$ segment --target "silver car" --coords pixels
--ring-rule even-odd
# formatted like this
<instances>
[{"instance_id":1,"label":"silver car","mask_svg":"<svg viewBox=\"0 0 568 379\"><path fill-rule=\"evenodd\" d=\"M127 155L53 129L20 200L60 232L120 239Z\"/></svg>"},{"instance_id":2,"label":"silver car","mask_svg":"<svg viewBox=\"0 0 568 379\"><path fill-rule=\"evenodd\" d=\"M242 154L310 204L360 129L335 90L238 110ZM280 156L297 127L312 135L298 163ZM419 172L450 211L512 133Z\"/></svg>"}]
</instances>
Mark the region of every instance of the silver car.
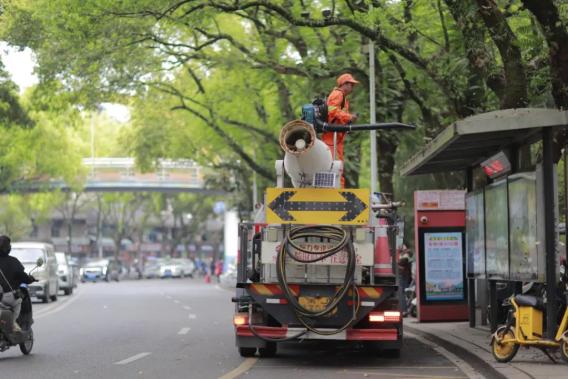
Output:
<instances>
[{"instance_id":1,"label":"silver car","mask_svg":"<svg viewBox=\"0 0 568 379\"><path fill-rule=\"evenodd\" d=\"M71 295L73 291L75 281L74 272L71 266L68 261L67 255L62 252L55 252L55 254L58 266L59 289L64 291L65 295Z\"/></svg>"},{"instance_id":2,"label":"silver car","mask_svg":"<svg viewBox=\"0 0 568 379\"><path fill-rule=\"evenodd\" d=\"M53 246L47 243L29 242L18 242L12 244L12 249L10 254L18 259L24 266L26 272L28 272L36 266L36 262L38 258L42 258L45 262L43 266L35 270L32 274L38 281L29 285L28 289L31 297L36 297L46 303L50 300L56 301L59 288L59 281L57 272L58 267Z\"/></svg>"}]
</instances>

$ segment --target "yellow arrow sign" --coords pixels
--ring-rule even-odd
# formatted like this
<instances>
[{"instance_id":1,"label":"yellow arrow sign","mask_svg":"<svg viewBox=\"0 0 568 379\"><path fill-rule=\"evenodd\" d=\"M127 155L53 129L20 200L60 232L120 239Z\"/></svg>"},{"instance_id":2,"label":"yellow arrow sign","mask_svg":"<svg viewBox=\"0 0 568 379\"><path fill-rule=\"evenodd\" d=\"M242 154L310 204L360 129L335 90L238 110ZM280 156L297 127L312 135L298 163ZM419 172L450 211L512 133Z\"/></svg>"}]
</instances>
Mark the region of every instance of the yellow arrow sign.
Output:
<instances>
[{"instance_id":1,"label":"yellow arrow sign","mask_svg":"<svg viewBox=\"0 0 568 379\"><path fill-rule=\"evenodd\" d=\"M283 224L321 224L364 225L369 222L370 194L369 189L340 189L318 188L268 188L266 194L266 222L270 224L278 223Z\"/></svg>"}]
</instances>

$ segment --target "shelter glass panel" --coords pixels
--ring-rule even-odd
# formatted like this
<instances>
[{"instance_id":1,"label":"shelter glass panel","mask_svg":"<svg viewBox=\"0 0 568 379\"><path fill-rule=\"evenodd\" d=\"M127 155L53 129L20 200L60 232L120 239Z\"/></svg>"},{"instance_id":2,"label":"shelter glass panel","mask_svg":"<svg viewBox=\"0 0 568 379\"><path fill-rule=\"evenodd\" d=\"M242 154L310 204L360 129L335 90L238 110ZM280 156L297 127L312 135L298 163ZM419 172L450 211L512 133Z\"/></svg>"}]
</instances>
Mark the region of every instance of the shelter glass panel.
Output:
<instances>
[{"instance_id":1,"label":"shelter glass panel","mask_svg":"<svg viewBox=\"0 0 568 379\"><path fill-rule=\"evenodd\" d=\"M485 278L485 229L484 206L484 191L477 191L467 195L466 200L466 240L467 262L467 271L468 277L472 277Z\"/></svg>"},{"instance_id":2,"label":"shelter glass panel","mask_svg":"<svg viewBox=\"0 0 568 379\"><path fill-rule=\"evenodd\" d=\"M503 179L488 186L485 192L485 208L486 230L486 268L487 278L509 280L509 248L508 201L507 180Z\"/></svg>"},{"instance_id":3,"label":"shelter glass panel","mask_svg":"<svg viewBox=\"0 0 568 379\"><path fill-rule=\"evenodd\" d=\"M533 172L528 172L515 175L509 177L508 191L509 199L510 250L510 276L511 280L527 281L537 279L538 275L537 224L536 174Z\"/></svg>"}]
</instances>

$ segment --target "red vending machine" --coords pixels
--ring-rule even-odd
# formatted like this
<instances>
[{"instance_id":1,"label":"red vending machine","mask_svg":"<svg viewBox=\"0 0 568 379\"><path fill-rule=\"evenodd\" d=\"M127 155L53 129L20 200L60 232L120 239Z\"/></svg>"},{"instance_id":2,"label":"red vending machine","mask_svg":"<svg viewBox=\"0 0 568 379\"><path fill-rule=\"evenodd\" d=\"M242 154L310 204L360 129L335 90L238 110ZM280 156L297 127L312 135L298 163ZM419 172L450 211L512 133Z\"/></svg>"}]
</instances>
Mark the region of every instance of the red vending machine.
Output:
<instances>
[{"instance_id":1,"label":"red vending machine","mask_svg":"<svg viewBox=\"0 0 568 379\"><path fill-rule=\"evenodd\" d=\"M417 312L419 321L463 321L468 320L468 314L465 261L465 191L443 190L432 190L414 192L416 265Z\"/></svg>"}]
</instances>

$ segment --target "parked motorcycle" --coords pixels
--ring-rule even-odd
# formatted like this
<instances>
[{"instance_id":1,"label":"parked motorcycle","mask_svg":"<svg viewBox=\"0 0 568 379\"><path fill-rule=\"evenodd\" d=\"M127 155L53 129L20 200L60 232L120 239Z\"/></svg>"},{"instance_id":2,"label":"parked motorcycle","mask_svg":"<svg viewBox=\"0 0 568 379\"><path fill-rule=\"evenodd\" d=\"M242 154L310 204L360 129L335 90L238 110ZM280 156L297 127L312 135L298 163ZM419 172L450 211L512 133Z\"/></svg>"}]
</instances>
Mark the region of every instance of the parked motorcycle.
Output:
<instances>
[{"instance_id":1,"label":"parked motorcycle","mask_svg":"<svg viewBox=\"0 0 568 379\"><path fill-rule=\"evenodd\" d=\"M11 347L18 345L21 351L25 355L29 355L33 347L34 341L32 326L33 320L31 299L26 285L22 285L18 290L22 300L20 316L16 320L22 331L15 331L14 327L13 312L11 307L0 302L0 352L5 351ZM29 274L39 267L43 265L43 259L39 258L36 263L36 267L31 270ZM2 295L1 286L0 288L0 298Z\"/></svg>"}]
</instances>

